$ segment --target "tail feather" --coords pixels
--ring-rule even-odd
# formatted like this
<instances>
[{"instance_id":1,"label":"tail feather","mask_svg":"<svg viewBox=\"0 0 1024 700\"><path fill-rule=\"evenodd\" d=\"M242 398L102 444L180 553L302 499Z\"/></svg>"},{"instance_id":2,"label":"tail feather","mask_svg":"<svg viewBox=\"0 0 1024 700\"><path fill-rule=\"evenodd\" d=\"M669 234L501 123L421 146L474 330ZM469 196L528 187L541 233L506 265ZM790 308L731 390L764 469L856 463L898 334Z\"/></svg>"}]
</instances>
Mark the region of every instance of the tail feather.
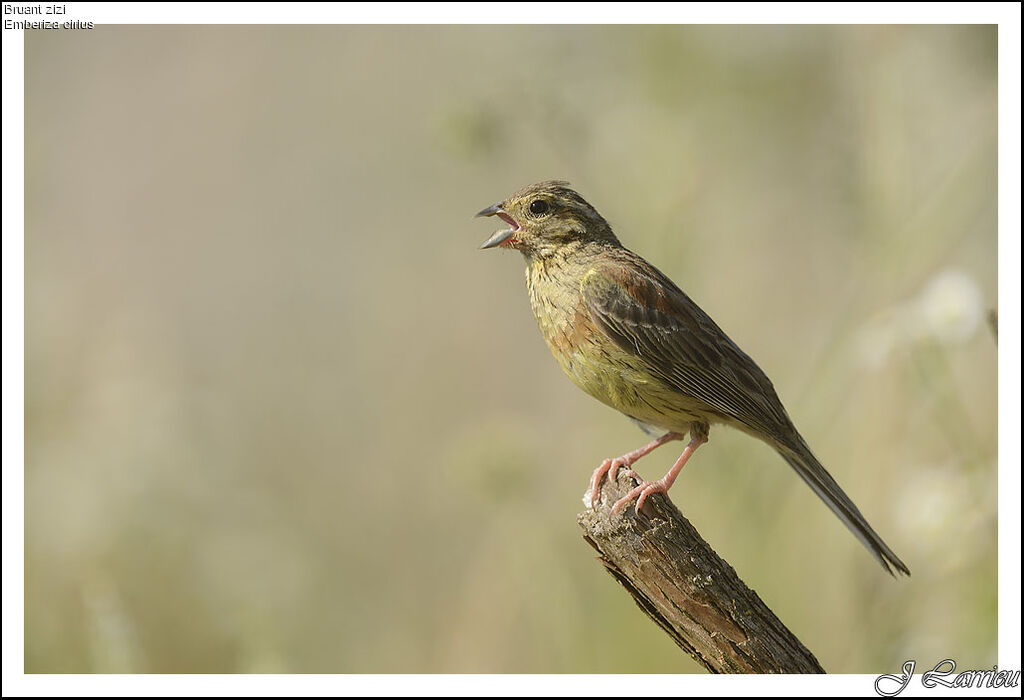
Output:
<instances>
[{"instance_id":1,"label":"tail feather","mask_svg":"<svg viewBox=\"0 0 1024 700\"><path fill-rule=\"evenodd\" d=\"M816 494L820 497L891 575L896 576L892 569L909 576L910 570L887 545L868 523L858 509L837 483L807 448L805 447L798 452L780 448L779 452Z\"/></svg>"}]
</instances>

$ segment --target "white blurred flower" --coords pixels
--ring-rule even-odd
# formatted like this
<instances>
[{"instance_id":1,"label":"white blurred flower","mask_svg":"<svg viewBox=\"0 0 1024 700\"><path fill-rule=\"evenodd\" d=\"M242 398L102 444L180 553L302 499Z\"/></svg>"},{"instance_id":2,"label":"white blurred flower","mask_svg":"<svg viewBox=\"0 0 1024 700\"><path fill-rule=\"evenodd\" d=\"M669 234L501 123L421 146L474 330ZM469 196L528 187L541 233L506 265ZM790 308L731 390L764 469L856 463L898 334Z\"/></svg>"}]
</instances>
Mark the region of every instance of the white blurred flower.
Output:
<instances>
[{"instance_id":1,"label":"white blurred flower","mask_svg":"<svg viewBox=\"0 0 1024 700\"><path fill-rule=\"evenodd\" d=\"M947 268L931 278L920 293L910 301L885 309L868 320L859 333L858 345L862 363L872 369L879 369L885 365L892 353L901 348L926 340L933 340L946 344L961 343L971 338L977 331L983 319L982 294L974 280L963 271Z\"/></svg>"},{"instance_id":2,"label":"white blurred flower","mask_svg":"<svg viewBox=\"0 0 1024 700\"><path fill-rule=\"evenodd\" d=\"M997 493L992 478L997 466L966 472L954 463L909 466L906 485L897 504L898 512L896 519L901 525L905 540L915 544L918 558L928 561L931 570L950 571L970 565L979 557L988 556L995 547L995 522L997 507ZM908 560L913 571L912 558L908 554Z\"/></svg>"},{"instance_id":3,"label":"white blurred flower","mask_svg":"<svg viewBox=\"0 0 1024 700\"><path fill-rule=\"evenodd\" d=\"M959 270L945 270L933 278L916 300L918 328L920 332L944 343L955 343L964 342L974 335L981 323L983 315L981 293L973 279Z\"/></svg>"}]
</instances>

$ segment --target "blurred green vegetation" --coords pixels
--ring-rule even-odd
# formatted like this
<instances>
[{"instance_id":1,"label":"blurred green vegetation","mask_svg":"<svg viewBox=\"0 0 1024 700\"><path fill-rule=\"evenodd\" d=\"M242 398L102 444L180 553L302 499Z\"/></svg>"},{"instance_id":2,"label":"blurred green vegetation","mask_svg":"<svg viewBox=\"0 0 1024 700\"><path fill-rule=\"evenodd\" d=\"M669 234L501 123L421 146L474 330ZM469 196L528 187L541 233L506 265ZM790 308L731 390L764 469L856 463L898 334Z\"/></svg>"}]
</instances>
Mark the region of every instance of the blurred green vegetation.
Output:
<instances>
[{"instance_id":1,"label":"blurred green vegetation","mask_svg":"<svg viewBox=\"0 0 1024 700\"><path fill-rule=\"evenodd\" d=\"M475 249L494 228L471 214L532 181L566 178L613 224L621 240L674 278L770 375L797 425L825 464L914 574L894 582L775 453L748 437L719 428L671 492L686 516L832 672L894 672L903 661L953 658L966 669L996 663L996 345L982 316L996 305L996 28L983 26L557 27L104 27L91 31L26 33L26 484L25 663L27 672L685 672L698 670L595 563L574 522L591 469L645 440L632 424L571 386L548 355L529 311L518 255ZM645 476L661 475L675 456L657 452L638 466Z\"/></svg>"}]
</instances>

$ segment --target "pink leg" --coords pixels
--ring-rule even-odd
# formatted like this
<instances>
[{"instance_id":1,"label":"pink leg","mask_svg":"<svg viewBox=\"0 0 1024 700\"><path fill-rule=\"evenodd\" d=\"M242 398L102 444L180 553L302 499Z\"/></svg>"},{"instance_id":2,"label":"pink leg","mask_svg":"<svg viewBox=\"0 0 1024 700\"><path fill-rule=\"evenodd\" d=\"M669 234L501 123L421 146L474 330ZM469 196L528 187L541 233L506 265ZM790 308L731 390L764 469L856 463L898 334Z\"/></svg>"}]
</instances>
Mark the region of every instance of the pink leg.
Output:
<instances>
[{"instance_id":1,"label":"pink leg","mask_svg":"<svg viewBox=\"0 0 1024 700\"><path fill-rule=\"evenodd\" d=\"M653 482L643 481L629 493L614 504L612 511L617 512L635 498L637 499L636 508L637 514L642 507L647 497L654 493L667 493L676 479L682 468L698 447L708 441L707 431L699 431L691 440L671 469L662 479ZM639 478L633 471L630 475Z\"/></svg>"},{"instance_id":2,"label":"pink leg","mask_svg":"<svg viewBox=\"0 0 1024 700\"><path fill-rule=\"evenodd\" d=\"M600 482L607 472L609 480L614 480L619 467L629 467L641 458L667 442L682 439L684 435L673 432L669 432L644 446L617 458L604 460L600 466L593 472L588 490L584 496L584 504L591 508L598 500Z\"/></svg>"}]
</instances>

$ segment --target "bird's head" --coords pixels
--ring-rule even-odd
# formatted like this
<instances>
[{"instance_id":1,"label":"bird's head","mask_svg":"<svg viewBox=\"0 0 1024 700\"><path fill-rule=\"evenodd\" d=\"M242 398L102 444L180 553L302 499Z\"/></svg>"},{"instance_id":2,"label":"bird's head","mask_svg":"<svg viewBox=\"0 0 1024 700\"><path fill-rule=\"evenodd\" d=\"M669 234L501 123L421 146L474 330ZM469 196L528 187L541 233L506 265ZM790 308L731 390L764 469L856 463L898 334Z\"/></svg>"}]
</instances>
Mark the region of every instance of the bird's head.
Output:
<instances>
[{"instance_id":1,"label":"bird's head","mask_svg":"<svg viewBox=\"0 0 1024 700\"><path fill-rule=\"evenodd\" d=\"M499 230L483 243L482 249L497 247L518 249L529 258L545 258L569 245L581 245L591 243L619 244L608 224L593 207L563 181L545 181L525 188L504 200L482 210L476 216L497 216L510 226L505 229Z\"/></svg>"}]
</instances>

